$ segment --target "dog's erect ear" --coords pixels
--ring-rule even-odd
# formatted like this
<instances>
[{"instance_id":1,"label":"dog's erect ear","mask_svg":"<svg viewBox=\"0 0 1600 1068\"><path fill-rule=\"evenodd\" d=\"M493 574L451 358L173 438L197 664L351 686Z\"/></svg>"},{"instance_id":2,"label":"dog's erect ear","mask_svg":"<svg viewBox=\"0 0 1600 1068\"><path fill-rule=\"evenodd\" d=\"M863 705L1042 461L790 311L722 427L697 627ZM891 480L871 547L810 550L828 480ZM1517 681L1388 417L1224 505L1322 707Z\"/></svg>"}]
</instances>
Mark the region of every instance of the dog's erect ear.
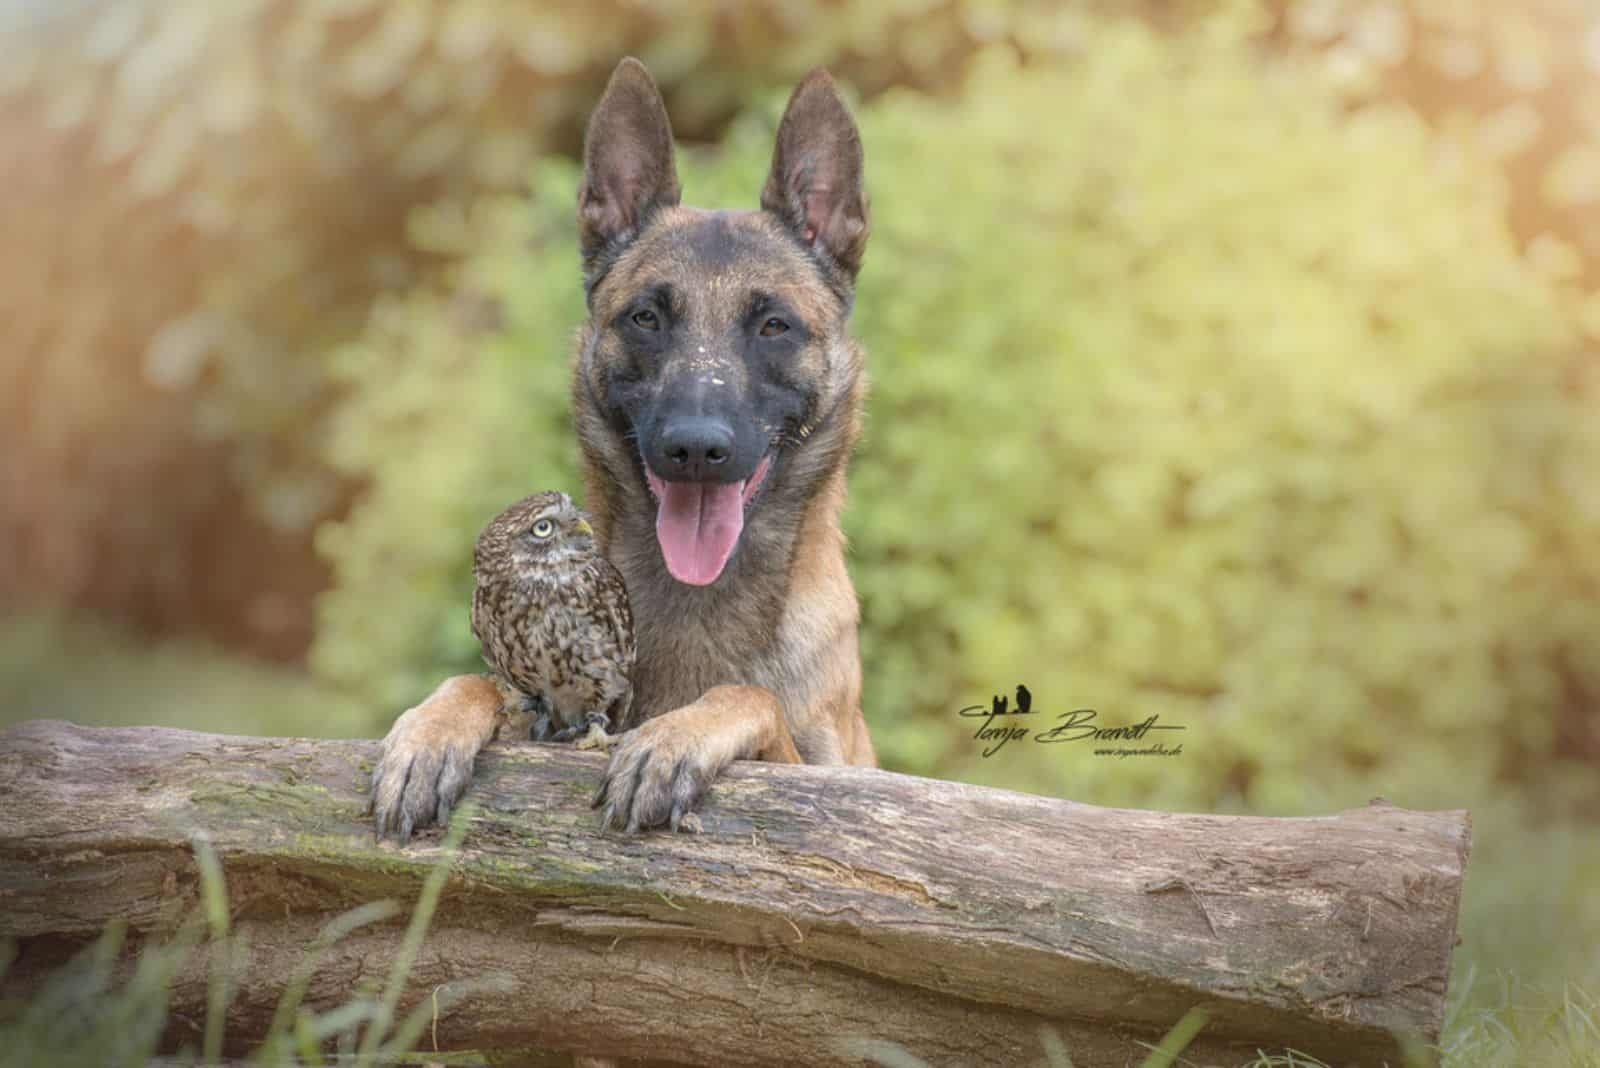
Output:
<instances>
[{"instance_id":1,"label":"dog's erect ear","mask_svg":"<svg viewBox=\"0 0 1600 1068\"><path fill-rule=\"evenodd\" d=\"M858 130L829 73L819 68L807 76L793 92L777 133L772 167L761 197L762 208L779 216L804 242L822 252L853 278L859 269L868 232L868 204L863 182L863 153Z\"/></svg>"},{"instance_id":2,"label":"dog's erect ear","mask_svg":"<svg viewBox=\"0 0 1600 1068\"><path fill-rule=\"evenodd\" d=\"M613 244L633 237L654 209L679 203L680 191L673 158L673 141L668 116L659 92L645 66L632 56L621 60L611 77L603 97L590 118L585 141L584 174L577 199L580 241L586 275L593 271L601 254Z\"/></svg>"}]
</instances>

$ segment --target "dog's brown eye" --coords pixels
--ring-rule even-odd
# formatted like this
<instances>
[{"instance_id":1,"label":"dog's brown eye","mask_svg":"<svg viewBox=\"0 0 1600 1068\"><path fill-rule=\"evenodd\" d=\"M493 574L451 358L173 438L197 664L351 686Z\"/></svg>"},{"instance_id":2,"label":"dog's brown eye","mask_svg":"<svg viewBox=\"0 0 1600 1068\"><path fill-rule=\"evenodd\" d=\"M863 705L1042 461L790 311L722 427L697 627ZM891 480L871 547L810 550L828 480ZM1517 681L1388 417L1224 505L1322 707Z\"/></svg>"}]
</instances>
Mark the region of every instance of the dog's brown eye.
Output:
<instances>
[{"instance_id":1,"label":"dog's brown eye","mask_svg":"<svg viewBox=\"0 0 1600 1068\"><path fill-rule=\"evenodd\" d=\"M762 337L773 337L785 333L789 328L787 323L777 317L770 317L762 325L759 332Z\"/></svg>"},{"instance_id":2,"label":"dog's brown eye","mask_svg":"<svg viewBox=\"0 0 1600 1068\"><path fill-rule=\"evenodd\" d=\"M634 313L631 317L633 323L643 329L653 331L659 329L659 320L657 314L647 308Z\"/></svg>"}]
</instances>

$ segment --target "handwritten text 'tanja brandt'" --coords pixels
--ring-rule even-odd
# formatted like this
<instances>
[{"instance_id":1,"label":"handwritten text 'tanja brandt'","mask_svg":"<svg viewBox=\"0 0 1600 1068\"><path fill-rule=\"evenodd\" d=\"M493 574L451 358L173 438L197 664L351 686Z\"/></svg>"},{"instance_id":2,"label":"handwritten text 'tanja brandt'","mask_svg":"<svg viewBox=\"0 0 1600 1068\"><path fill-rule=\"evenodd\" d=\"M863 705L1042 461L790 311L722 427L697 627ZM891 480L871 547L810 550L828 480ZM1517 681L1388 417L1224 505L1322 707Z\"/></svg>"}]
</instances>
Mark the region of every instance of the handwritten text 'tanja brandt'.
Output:
<instances>
[{"instance_id":1,"label":"handwritten text 'tanja brandt'","mask_svg":"<svg viewBox=\"0 0 1600 1068\"><path fill-rule=\"evenodd\" d=\"M1017 722L1013 717L1042 714L1032 707L1032 697L1026 686L1018 685L1016 693L1016 708L1009 708L1006 696L994 696L990 706L974 705L959 709L960 716L982 720L973 734L974 739L985 744L981 756L991 757L1009 742L1026 740L1031 735L1033 742L1044 744L1087 742L1097 743L1093 753L1104 756L1176 756L1182 753L1182 742L1171 748L1148 737L1155 731L1182 731L1185 726L1160 723L1158 713L1136 723L1116 726L1096 726L1097 710L1084 708L1057 713L1053 727L1037 732ZM1126 743L1143 743L1149 743L1141 746Z\"/></svg>"}]
</instances>

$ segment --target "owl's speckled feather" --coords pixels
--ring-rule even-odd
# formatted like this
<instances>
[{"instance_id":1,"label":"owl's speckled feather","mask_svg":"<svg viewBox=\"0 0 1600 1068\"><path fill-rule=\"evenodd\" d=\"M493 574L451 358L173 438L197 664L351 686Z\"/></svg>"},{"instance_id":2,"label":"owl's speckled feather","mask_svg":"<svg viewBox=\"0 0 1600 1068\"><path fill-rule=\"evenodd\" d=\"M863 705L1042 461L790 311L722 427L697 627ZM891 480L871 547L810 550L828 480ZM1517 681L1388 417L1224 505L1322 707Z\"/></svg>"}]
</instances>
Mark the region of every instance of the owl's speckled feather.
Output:
<instances>
[{"instance_id":1,"label":"owl's speckled feather","mask_svg":"<svg viewBox=\"0 0 1600 1068\"><path fill-rule=\"evenodd\" d=\"M550 491L523 498L491 521L477 539L474 560L475 588L470 625L482 646L484 658L505 686L520 692L536 708L533 738L565 740L595 726L625 725L632 703L631 677L636 654L631 607L621 574L599 551L586 518L566 494Z\"/></svg>"}]
</instances>

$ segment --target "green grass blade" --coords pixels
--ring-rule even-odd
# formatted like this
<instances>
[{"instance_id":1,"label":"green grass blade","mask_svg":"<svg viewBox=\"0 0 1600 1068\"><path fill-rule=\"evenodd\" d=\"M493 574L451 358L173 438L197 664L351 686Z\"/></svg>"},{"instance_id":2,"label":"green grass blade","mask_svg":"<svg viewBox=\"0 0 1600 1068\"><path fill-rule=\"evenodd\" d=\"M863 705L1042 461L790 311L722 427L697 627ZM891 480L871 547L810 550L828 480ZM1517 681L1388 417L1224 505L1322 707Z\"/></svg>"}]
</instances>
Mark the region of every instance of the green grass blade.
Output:
<instances>
[{"instance_id":1,"label":"green grass blade","mask_svg":"<svg viewBox=\"0 0 1600 1068\"><path fill-rule=\"evenodd\" d=\"M220 861L208 838L198 833L192 842L200 877L202 905L210 933L207 1009L204 1031L203 1060L206 1065L220 1062L226 1010L229 997L230 960L228 952L229 914L225 879Z\"/></svg>"},{"instance_id":2,"label":"green grass blade","mask_svg":"<svg viewBox=\"0 0 1600 1068\"><path fill-rule=\"evenodd\" d=\"M1208 1013L1197 1007L1188 1011L1142 1062L1140 1068L1170 1068L1179 1055L1193 1040L1209 1019Z\"/></svg>"},{"instance_id":3,"label":"green grass blade","mask_svg":"<svg viewBox=\"0 0 1600 1068\"><path fill-rule=\"evenodd\" d=\"M1044 1026L1039 1029L1039 1037L1050 1068L1073 1068L1073 1063L1067 1049L1064 1041L1058 1031L1051 1027Z\"/></svg>"},{"instance_id":4,"label":"green grass blade","mask_svg":"<svg viewBox=\"0 0 1600 1068\"><path fill-rule=\"evenodd\" d=\"M387 982L376 1013L366 1030L358 1050L358 1064L368 1064L379 1048L390 1027L409 972L423 941L467 827L476 807L468 803L457 809L444 840L442 856L425 881L400 948L392 964Z\"/></svg>"},{"instance_id":5,"label":"green grass blade","mask_svg":"<svg viewBox=\"0 0 1600 1068\"><path fill-rule=\"evenodd\" d=\"M861 1036L850 1036L833 1040L832 1045L837 1051L846 1056L856 1057L887 1068L932 1068L929 1064L911 1053L895 1042Z\"/></svg>"},{"instance_id":6,"label":"green grass blade","mask_svg":"<svg viewBox=\"0 0 1600 1068\"><path fill-rule=\"evenodd\" d=\"M265 1068L283 1060L283 1051L293 1046L294 1032L292 1026L311 979L327 954L344 937L361 927L388 919L400 911L398 904L390 900L382 900L354 908L329 921L322 929L295 969L280 998L265 1039L254 1055L256 1063Z\"/></svg>"}]
</instances>

